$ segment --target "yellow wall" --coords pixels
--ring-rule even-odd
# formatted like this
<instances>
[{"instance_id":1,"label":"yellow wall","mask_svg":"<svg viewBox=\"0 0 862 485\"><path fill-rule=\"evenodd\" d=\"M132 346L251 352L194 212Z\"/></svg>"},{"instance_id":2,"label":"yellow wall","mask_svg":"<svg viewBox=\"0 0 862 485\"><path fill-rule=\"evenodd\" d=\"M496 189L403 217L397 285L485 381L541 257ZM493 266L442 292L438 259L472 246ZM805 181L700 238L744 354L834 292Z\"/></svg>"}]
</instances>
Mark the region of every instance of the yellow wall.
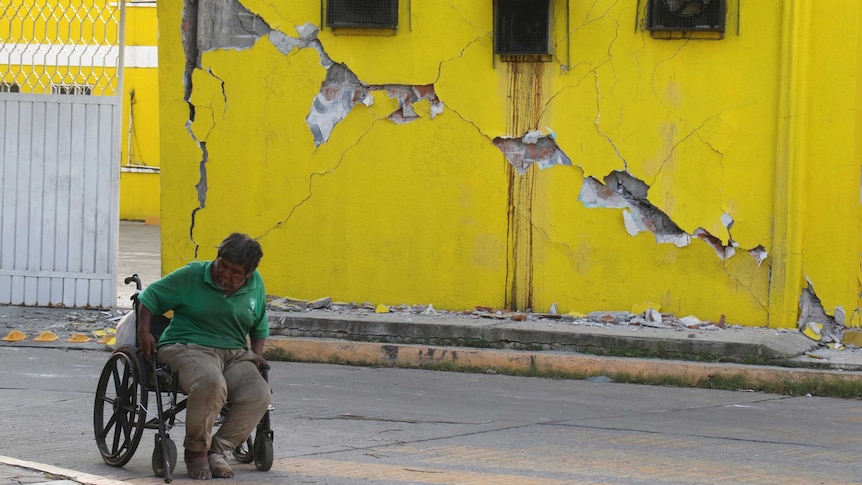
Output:
<instances>
[{"instance_id":1,"label":"yellow wall","mask_svg":"<svg viewBox=\"0 0 862 485\"><path fill-rule=\"evenodd\" d=\"M121 200L119 216L121 220L137 220L157 224L160 216L158 206L160 176L158 172L149 172L138 169L123 168L120 179L120 188ZM153 198L158 199L153 202Z\"/></svg>"},{"instance_id":2,"label":"yellow wall","mask_svg":"<svg viewBox=\"0 0 862 485\"><path fill-rule=\"evenodd\" d=\"M139 220L158 222L160 215L160 176L157 170L160 166L159 133L159 100L158 67L137 64L141 59L129 56L126 60L123 83L123 111L120 137L121 155L121 166L125 167L120 175L120 219ZM127 4L125 23L125 42L131 49L157 45L158 35L157 8ZM129 171L128 166L143 166L155 168L146 173ZM133 122L130 127L130 109Z\"/></svg>"},{"instance_id":3,"label":"yellow wall","mask_svg":"<svg viewBox=\"0 0 862 485\"><path fill-rule=\"evenodd\" d=\"M282 53L271 40L300 36L294 26L320 23L319 1L303 1L282 10L263 0L243 0L241 5L277 31L260 37L252 47L225 44L203 53L190 79L195 116L188 133L189 105L184 98L181 2L159 2L161 152L163 156L162 215L163 272L191 260L211 258L219 241L230 231L244 231L260 238L266 255L261 266L270 294L394 304L431 303L454 311L480 305L545 311L554 302L560 311L626 310L644 302L657 302L665 312L748 325L795 326L800 292L808 279L829 313L843 305L851 324L858 325L859 263L859 51L858 1L842 0L834 15L812 8L808 0L769 2L755 8L729 0L727 32L722 40L654 38L635 23L637 1L554 2L554 54L549 62L505 62L493 56L491 2L456 0L441 8L428 2L401 2L399 29L394 36L322 29L317 37L327 57L348 67L365 85L432 85L445 108L433 120L429 102L415 103L420 119L399 125L386 118L399 104L382 90L371 90L373 105L357 104L318 147L306 120L327 73L312 42ZM660 242L648 231L631 236L624 221L631 209L593 206L588 189L616 170L649 184L647 200L691 237L688 245ZM493 142L496 137L519 138L536 128L550 135L573 164L542 169L535 163L520 175ZM713 246L693 236L706 230L721 247L733 244L734 255L720 258ZM762 247L768 255L761 264L756 257Z\"/></svg>"}]
</instances>

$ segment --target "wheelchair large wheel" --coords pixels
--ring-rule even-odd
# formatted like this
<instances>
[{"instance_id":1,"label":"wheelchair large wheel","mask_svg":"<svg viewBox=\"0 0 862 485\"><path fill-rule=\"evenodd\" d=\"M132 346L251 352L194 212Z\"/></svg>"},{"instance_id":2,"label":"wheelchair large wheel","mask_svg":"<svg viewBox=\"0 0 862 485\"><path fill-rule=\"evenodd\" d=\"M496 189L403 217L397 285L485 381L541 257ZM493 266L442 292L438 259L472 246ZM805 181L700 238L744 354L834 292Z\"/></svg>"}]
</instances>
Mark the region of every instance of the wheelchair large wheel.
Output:
<instances>
[{"instance_id":1,"label":"wheelchair large wheel","mask_svg":"<svg viewBox=\"0 0 862 485\"><path fill-rule=\"evenodd\" d=\"M96 391L94 409L94 431L97 445L104 461L111 466L121 467L129 461L138 447L145 424L146 417L147 393L136 351L130 346L121 346L111 356L102 371Z\"/></svg>"}]
</instances>

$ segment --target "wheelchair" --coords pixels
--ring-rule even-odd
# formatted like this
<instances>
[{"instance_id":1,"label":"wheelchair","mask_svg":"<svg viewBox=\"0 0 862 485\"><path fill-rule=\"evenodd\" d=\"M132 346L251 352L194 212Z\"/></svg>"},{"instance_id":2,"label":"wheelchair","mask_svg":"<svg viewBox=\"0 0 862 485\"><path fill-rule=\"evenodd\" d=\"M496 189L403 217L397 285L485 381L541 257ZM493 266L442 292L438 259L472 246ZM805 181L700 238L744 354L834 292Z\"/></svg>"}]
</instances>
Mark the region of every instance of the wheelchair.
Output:
<instances>
[{"instance_id":1,"label":"wheelchair","mask_svg":"<svg viewBox=\"0 0 862 485\"><path fill-rule=\"evenodd\" d=\"M105 464L121 468L131 459L139 445L144 429L156 429L154 448L151 463L154 474L170 484L177 461L177 445L170 439L169 432L177 423L177 417L186 407L186 397L178 399L178 377L168 366L145 360L139 350L123 344L114 351L103 368L97 386L94 407L94 430L97 445ZM273 432L270 426L270 406L246 442L233 451L233 458L242 463L253 463L259 471L268 471L272 466L274 454L273 443ZM161 316L153 318L150 329L157 341L162 332L170 322L168 318ZM138 312L138 296L142 288L138 275L134 274L124 280L126 284L136 283L136 290L132 297L133 311ZM215 425L219 425L230 409L229 401L222 410ZM264 369L260 372L268 382L268 370Z\"/></svg>"}]
</instances>

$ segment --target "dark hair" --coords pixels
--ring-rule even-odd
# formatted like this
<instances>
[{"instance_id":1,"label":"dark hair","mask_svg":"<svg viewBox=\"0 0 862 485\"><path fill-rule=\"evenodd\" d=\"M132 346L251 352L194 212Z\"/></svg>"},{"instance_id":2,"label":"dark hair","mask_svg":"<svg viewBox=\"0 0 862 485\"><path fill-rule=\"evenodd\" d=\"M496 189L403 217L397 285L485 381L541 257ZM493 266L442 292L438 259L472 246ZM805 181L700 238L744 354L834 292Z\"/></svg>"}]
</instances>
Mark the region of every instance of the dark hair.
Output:
<instances>
[{"instance_id":1,"label":"dark hair","mask_svg":"<svg viewBox=\"0 0 862 485\"><path fill-rule=\"evenodd\" d=\"M256 269L263 255L262 249L260 245L257 241L246 234L238 233L233 233L226 237L218 247L218 257L226 259L233 263L241 264L249 274Z\"/></svg>"}]
</instances>

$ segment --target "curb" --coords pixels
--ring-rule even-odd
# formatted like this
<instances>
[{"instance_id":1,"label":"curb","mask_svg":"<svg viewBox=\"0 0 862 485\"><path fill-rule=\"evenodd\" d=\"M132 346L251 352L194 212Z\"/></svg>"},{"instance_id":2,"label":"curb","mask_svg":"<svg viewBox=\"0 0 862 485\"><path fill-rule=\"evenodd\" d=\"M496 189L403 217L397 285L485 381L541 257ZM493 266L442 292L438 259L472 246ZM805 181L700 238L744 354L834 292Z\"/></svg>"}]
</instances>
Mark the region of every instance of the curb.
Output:
<instances>
[{"instance_id":1,"label":"curb","mask_svg":"<svg viewBox=\"0 0 862 485\"><path fill-rule=\"evenodd\" d=\"M862 372L803 368L793 368L724 363L707 363L671 360L595 356L552 351L534 352L511 350L494 350L402 344L338 341L318 339L271 337L266 341L265 350L280 350L286 354L287 360L296 362L408 367L413 368L442 368L450 370L520 373L569 374L585 378L618 374L625 374L644 379L674 376L679 382L694 386L705 380L721 377L745 377L749 383L758 384L780 381L793 382L815 379L825 381L862 382Z\"/></svg>"},{"instance_id":2,"label":"curb","mask_svg":"<svg viewBox=\"0 0 862 485\"><path fill-rule=\"evenodd\" d=\"M21 460L6 456L0 455L0 464L46 473L68 479L83 485L128 485L128 482L110 479L94 475L79 472L50 465L34 462Z\"/></svg>"},{"instance_id":3,"label":"curb","mask_svg":"<svg viewBox=\"0 0 862 485\"><path fill-rule=\"evenodd\" d=\"M454 347L500 349L534 352L555 351L615 356L622 350L637 352L638 357L685 360L697 355L706 361L731 361L741 363L750 358L755 358L767 365L783 362L818 348L816 344L797 332L760 331L752 329L742 331L724 330L716 332L699 330L665 329L661 330L644 327L611 327L575 325L551 321L520 322L505 320L428 317L416 315L376 314L371 315L323 313L319 314L279 312L269 314L270 337L329 339L353 342L386 342L394 345L407 344L432 346L443 348Z\"/></svg>"}]
</instances>

